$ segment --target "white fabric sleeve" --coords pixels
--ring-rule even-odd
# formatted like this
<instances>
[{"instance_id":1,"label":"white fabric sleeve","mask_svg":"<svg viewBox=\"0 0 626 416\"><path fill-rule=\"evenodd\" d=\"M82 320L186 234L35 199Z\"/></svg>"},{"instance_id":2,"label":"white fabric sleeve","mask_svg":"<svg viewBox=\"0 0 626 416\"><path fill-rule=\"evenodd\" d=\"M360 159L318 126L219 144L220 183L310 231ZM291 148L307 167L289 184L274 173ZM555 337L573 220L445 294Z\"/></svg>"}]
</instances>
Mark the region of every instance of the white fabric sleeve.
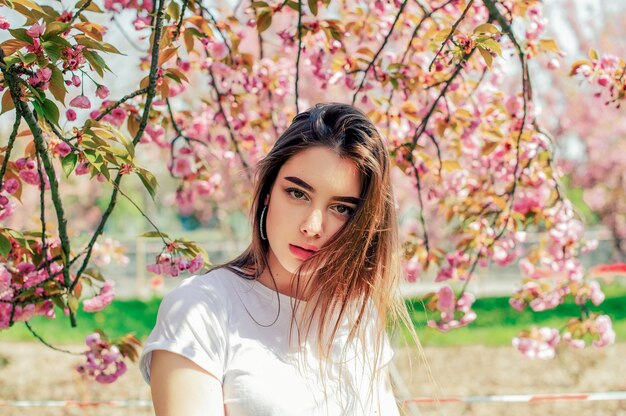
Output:
<instances>
[{"instance_id":1,"label":"white fabric sleeve","mask_svg":"<svg viewBox=\"0 0 626 416\"><path fill-rule=\"evenodd\" d=\"M166 295L160 305L155 326L145 343L139 363L140 370L146 383L150 384L150 371L151 353L155 350L164 350L179 354L189 359L218 379L222 381L226 365L227 337L225 330L227 321L227 311L223 304L211 290L196 284L190 284L186 282Z\"/></svg>"}]
</instances>

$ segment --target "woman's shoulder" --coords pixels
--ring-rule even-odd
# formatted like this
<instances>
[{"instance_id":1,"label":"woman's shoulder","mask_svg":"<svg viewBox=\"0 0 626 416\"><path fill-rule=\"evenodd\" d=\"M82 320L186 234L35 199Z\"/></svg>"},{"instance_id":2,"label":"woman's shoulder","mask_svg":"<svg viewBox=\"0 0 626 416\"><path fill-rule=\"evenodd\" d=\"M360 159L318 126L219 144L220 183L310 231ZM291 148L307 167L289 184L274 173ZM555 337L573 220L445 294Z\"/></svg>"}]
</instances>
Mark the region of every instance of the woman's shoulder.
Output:
<instances>
[{"instance_id":1,"label":"woman's shoulder","mask_svg":"<svg viewBox=\"0 0 626 416\"><path fill-rule=\"evenodd\" d=\"M235 285L240 277L233 271L224 267L220 267L212 269L205 274L192 276L183 280L179 286L166 294L165 298L182 298L194 300L199 300L223 303L222 302L226 301L233 291L233 285Z\"/></svg>"}]
</instances>

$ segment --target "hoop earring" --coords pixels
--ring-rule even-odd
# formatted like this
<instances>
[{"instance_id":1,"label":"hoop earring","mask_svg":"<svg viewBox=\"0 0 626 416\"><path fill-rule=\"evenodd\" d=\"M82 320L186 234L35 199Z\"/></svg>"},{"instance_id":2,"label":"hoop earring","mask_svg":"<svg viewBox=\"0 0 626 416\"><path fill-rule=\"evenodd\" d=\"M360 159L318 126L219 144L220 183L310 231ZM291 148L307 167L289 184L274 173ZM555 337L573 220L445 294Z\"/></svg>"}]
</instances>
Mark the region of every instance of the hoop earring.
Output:
<instances>
[{"instance_id":1,"label":"hoop earring","mask_svg":"<svg viewBox=\"0 0 626 416\"><path fill-rule=\"evenodd\" d=\"M259 222L259 227L260 235L262 240L265 241L267 240L267 236L265 232L264 231L264 221L267 209L267 205L264 205L263 210L262 210Z\"/></svg>"}]
</instances>

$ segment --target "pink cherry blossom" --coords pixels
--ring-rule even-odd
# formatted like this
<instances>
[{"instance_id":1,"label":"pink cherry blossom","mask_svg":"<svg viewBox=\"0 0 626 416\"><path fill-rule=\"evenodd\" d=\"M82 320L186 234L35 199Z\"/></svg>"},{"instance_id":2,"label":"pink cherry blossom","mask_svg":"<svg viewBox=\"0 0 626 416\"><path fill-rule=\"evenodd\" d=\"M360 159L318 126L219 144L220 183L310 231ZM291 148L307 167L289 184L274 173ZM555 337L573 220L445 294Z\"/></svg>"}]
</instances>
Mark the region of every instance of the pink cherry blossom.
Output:
<instances>
[{"instance_id":1,"label":"pink cherry blossom","mask_svg":"<svg viewBox=\"0 0 626 416\"><path fill-rule=\"evenodd\" d=\"M84 175L89 173L90 171L90 166L88 162L80 162L82 163L78 163L74 171L76 175Z\"/></svg>"},{"instance_id":2,"label":"pink cherry blossom","mask_svg":"<svg viewBox=\"0 0 626 416\"><path fill-rule=\"evenodd\" d=\"M85 352L86 362L76 367L77 371L85 376L93 378L97 382L105 384L110 384L116 380L125 373L127 369L124 358L119 349L116 345L111 345L108 341L102 340L98 332L88 336L85 341L89 349Z\"/></svg>"},{"instance_id":3,"label":"pink cherry blossom","mask_svg":"<svg viewBox=\"0 0 626 416\"><path fill-rule=\"evenodd\" d=\"M10 291L10 286L12 279L12 274L8 271L4 265L0 264L0 299L6 300L11 294Z\"/></svg>"},{"instance_id":4,"label":"pink cherry blossom","mask_svg":"<svg viewBox=\"0 0 626 416\"><path fill-rule=\"evenodd\" d=\"M0 15L0 30L6 30L10 28L10 24L6 17Z\"/></svg>"},{"instance_id":5,"label":"pink cherry blossom","mask_svg":"<svg viewBox=\"0 0 626 416\"><path fill-rule=\"evenodd\" d=\"M560 340L560 335L558 330L553 328L543 327L539 329L533 328L529 334L523 335L513 338L513 346L519 350L523 354L529 358L550 359L555 356L555 348Z\"/></svg>"},{"instance_id":6,"label":"pink cherry blossom","mask_svg":"<svg viewBox=\"0 0 626 416\"><path fill-rule=\"evenodd\" d=\"M46 91L49 87L49 83L51 78L52 72L51 68L45 67L46 68L37 69L35 75L31 76L28 80L29 84L39 88Z\"/></svg>"},{"instance_id":7,"label":"pink cherry blossom","mask_svg":"<svg viewBox=\"0 0 626 416\"><path fill-rule=\"evenodd\" d=\"M43 25L38 24L40 23L35 23L25 32L32 38L38 38L44 33L45 29L45 24Z\"/></svg>"},{"instance_id":8,"label":"pink cherry blossom","mask_svg":"<svg viewBox=\"0 0 626 416\"><path fill-rule=\"evenodd\" d=\"M209 53L212 58L218 61L220 61L225 58L228 54L228 49L225 43L218 40L213 40L209 45Z\"/></svg>"},{"instance_id":9,"label":"pink cherry blossom","mask_svg":"<svg viewBox=\"0 0 626 416\"><path fill-rule=\"evenodd\" d=\"M91 105L89 98L84 95L79 95L71 100L69 104L73 107L77 108L88 109L92 106Z\"/></svg>"},{"instance_id":10,"label":"pink cherry blossom","mask_svg":"<svg viewBox=\"0 0 626 416\"><path fill-rule=\"evenodd\" d=\"M71 153L71 149L69 145L65 142L61 141L57 146L56 149L58 153L61 157L64 157Z\"/></svg>"},{"instance_id":11,"label":"pink cherry blossom","mask_svg":"<svg viewBox=\"0 0 626 416\"><path fill-rule=\"evenodd\" d=\"M597 348L603 348L614 343L616 336L615 332L612 327L612 323L610 317L606 315L599 315L595 320L594 324L598 334L598 338L593 341L593 346Z\"/></svg>"},{"instance_id":12,"label":"pink cherry blossom","mask_svg":"<svg viewBox=\"0 0 626 416\"><path fill-rule=\"evenodd\" d=\"M86 312L95 312L99 311L103 309L107 306L113 301L115 296L114 291L114 285L115 285L113 281L106 281L102 287L99 294L90 299L83 301L83 310Z\"/></svg>"},{"instance_id":13,"label":"pink cherry blossom","mask_svg":"<svg viewBox=\"0 0 626 416\"><path fill-rule=\"evenodd\" d=\"M171 171L174 176L183 178L192 175L197 172L196 164L193 155L188 155L186 156L179 156L175 158L172 166Z\"/></svg>"},{"instance_id":14,"label":"pink cherry blossom","mask_svg":"<svg viewBox=\"0 0 626 416\"><path fill-rule=\"evenodd\" d=\"M66 116L68 120L68 121L72 121L76 120L77 116L76 111L72 109L71 108L66 111Z\"/></svg>"},{"instance_id":15,"label":"pink cherry blossom","mask_svg":"<svg viewBox=\"0 0 626 416\"><path fill-rule=\"evenodd\" d=\"M191 261L189 265L188 270L190 273L196 273L201 270L204 264L204 259L201 254L197 254Z\"/></svg>"},{"instance_id":16,"label":"pink cherry blossom","mask_svg":"<svg viewBox=\"0 0 626 416\"><path fill-rule=\"evenodd\" d=\"M109 89L105 86L103 85L99 85L96 90L96 94L99 98L104 99L108 97L110 93Z\"/></svg>"},{"instance_id":17,"label":"pink cherry blossom","mask_svg":"<svg viewBox=\"0 0 626 416\"><path fill-rule=\"evenodd\" d=\"M13 178L7 178L9 179L5 179L2 185L2 190L3 190L10 194L14 194L19 187L19 182L17 179Z\"/></svg>"}]
</instances>

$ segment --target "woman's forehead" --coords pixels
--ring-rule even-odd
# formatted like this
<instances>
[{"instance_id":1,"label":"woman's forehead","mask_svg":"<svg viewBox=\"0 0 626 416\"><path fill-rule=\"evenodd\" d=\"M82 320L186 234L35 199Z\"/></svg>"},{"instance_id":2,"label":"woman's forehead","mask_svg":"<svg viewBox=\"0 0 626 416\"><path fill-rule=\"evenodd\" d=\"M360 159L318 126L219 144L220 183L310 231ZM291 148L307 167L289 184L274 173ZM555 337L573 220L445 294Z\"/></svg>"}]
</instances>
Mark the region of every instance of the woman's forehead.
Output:
<instances>
[{"instance_id":1,"label":"woman's forehead","mask_svg":"<svg viewBox=\"0 0 626 416\"><path fill-rule=\"evenodd\" d=\"M294 177L298 178L310 185L317 192L327 192L339 196L359 196L361 189L361 175L358 167L354 161L348 158L341 157L333 150L326 147L319 146L304 150L289 158L281 168L279 174L279 178Z\"/></svg>"}]
</instances>

